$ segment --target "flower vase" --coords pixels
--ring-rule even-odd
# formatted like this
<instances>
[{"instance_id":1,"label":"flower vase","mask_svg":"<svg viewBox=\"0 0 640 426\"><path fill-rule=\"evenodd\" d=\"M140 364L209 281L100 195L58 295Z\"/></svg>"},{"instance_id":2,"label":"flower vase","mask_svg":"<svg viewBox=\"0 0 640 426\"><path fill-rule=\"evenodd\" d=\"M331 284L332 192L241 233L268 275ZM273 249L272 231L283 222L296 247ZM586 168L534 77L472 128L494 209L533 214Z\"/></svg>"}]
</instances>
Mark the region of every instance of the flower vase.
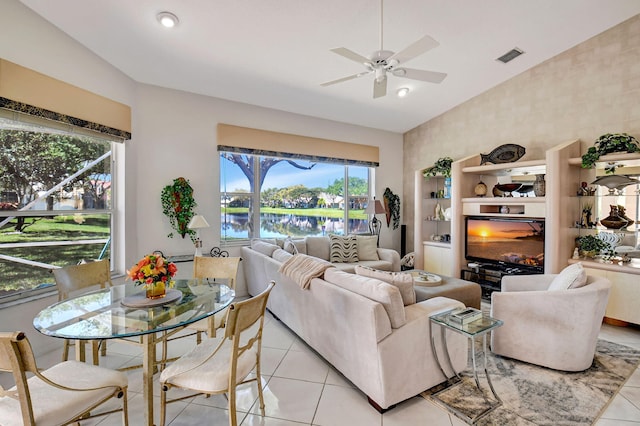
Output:
<instances>
[{"instance_id":1,"label":"flower vase","mask_svg":"<svg viewBox=\"0 0 640 426\"><path fill-rule=\"evenodd\" d=\"M536 197L540 197L545 196L546 190L545 174L539 174L537 176L536 174L536 179L533 184L533 190Z\"/></svg>"},{"instance_id":2,"label":"flower vase","mask_svg":"<svg viewBox=\"0 0 640 426\"><path fill-rule=\"evenodd\" d=\"M157 281L146 285L146 297L150 299L157 299L165 297L166 293L166 287L164 281Z\"/></svg>"}]
</instances>

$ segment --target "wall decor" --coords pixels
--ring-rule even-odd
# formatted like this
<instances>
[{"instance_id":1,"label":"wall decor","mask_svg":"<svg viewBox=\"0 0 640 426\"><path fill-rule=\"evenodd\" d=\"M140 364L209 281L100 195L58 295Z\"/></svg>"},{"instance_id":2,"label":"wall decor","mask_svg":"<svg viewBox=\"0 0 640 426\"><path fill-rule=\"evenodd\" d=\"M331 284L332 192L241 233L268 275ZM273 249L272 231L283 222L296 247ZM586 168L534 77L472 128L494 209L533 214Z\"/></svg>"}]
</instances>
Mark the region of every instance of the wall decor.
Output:
<instances>
[{"instance_id":1,"label":"wall decor","mask_svg":"<svg viewBox=\"0 0 640 426\"><path fill-rule=\"evenodd\" d=\"M399 196L395 194L387 187L385 190L383 195L385 206L387 224L388 228L392 219L393 221L393 229L397 229L399 227L400 217L400 200Z\"/></svg>"},{"instance_id":2,"label":"wall decor","mask_svg":"<svg viewBox=\"0 0 640 426\"><path fill-rule=\"evenodd\" d=\"M170 226L184 238L187 234L195 244L196 239L196 231L188 228L188 225L194 215L194 210L197 204L193 196L193 189L187 179L180 177L173 180L173 183L164 187L161 193L161 198L163 213L169 218ZM173 231L167 236L173 239Z\"/></svg>"},{"instance_id":3,"label":"wall decor","mask_svg":"<svg viewBox=\"0 0 640 426\"><path fill-rule=\"evenodd\" d=\"M480 154L481 158L480 166L489 162L495 164L514 162L518 160L524 156L526 152L525 148L519 145L515 144L505 144L496 148L488 154Z\"/></svg>"}]
</instances>

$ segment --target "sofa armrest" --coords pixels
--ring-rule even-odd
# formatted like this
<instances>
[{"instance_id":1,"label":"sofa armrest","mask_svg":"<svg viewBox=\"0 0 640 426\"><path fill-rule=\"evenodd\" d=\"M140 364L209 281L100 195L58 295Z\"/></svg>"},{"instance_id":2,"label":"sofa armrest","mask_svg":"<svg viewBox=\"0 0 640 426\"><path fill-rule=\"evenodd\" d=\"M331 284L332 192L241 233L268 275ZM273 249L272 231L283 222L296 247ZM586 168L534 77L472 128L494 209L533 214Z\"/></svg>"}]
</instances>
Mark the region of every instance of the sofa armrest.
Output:
<instances>
[{"instance_id":1,"label":"sofa armrest","mask_svg":"<svg viewBox=\"0 0 640 426\"><path fill-rule=\"evenodd\" d=\"M501 292L538 291L547 290L552 280L555 278L556 274L541 274L537 275L511 275L502 277L501 284Z\"/></svg>"},{"instance_id":2,"label":"sofa armrest","mask_svg":"<svg viewBox=\"0 0 640 426\"><path fill-rule=\"evenodd\" d=\"M384 261L390 262L392 265L391 271L401 271L401 260L398 252L392 249L381 248L377 248L378 257Z\"/></svg>"}]
</instances>

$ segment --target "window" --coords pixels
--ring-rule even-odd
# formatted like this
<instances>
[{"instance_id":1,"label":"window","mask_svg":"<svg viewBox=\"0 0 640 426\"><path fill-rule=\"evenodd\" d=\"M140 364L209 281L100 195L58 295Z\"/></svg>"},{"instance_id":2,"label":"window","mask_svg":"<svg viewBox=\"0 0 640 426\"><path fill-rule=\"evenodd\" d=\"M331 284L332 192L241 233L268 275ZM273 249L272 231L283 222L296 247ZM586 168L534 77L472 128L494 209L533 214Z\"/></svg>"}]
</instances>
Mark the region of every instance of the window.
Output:
<instances>
[{"instance_id":1,"label":"window","mask_svg":"<svg viewBox=\"0 0 640 426\"><path fill-rule=\"evenodd\" d=\"M368 233L368 219L364 211L369 198L372 167L338 164L329 162L311 161L280 157L252 155L235 152L220 151L221 240L226 242L254 238L278 238L334 234Z\"/></svg>"},{"instance_id":2,"label":"window","mask_svg":"<svg viewBox=\"0 0 640 426\"><path fill-rule=\"evenodd\" d=\"M47 290L55 283L49 271L52 267L78 263L82 261L110 258L114 195L112 142L97 138L68 133L0 118L0 275L3 279L0 289L0 303Z\"/></svg>"}]
</instances>

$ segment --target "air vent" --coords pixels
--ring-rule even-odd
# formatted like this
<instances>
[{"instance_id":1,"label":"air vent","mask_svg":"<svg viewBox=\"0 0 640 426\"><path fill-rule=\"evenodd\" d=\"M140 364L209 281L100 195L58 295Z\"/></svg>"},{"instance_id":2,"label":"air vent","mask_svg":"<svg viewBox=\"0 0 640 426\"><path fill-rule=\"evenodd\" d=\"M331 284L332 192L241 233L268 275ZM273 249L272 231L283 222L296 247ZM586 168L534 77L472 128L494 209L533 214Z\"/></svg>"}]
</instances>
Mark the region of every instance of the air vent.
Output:
<instances>
[{"instance_id":1,"label":"air vent","mask_svg":"<svg viewBox=\"0 0 640 426\"><path fill-rule=\"evenodd\" d=\"M513 49L509 51L497 59L499 61L504 62L502 63L507 63L524 53L523 51L518 48L513 48Z\"/></svg>"}]
</instances>

